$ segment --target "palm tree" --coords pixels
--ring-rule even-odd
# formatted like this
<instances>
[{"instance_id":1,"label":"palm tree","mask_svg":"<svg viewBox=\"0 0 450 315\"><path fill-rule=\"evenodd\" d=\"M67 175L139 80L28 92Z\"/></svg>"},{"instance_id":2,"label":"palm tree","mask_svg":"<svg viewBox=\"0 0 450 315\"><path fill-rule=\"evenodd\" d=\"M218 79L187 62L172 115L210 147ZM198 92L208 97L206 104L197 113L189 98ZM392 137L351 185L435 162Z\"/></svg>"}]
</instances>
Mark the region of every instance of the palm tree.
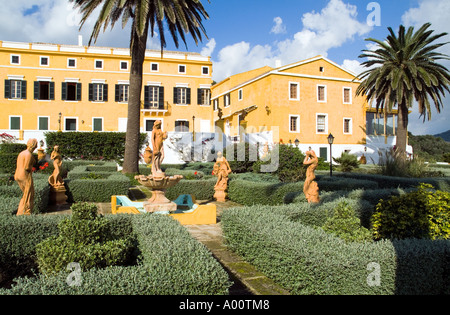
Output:
<instances>
[{"instance_id":1,"label":"palm tree","mask_svg":"<svg viewBox=\"0 0 450 315\"><path fill-rule=\"evenodd\" d=\"M95 10L102 6L89 41L89 45L96 42L101 29L106 30L109 26L114 27L116 22L120 20L123 28L131 17L132 23L130 41L130 51L131 57L129 98L128 105L128 119L123 169L123 173L138 173L140 126L140 112L143 75L143 66L149 31L152 38L157 27L161 46L161 53L166 46L165 27L167 26L177 48L179 47L179 36L187 47L185 34L189 33L197 45L202 41L202 33L207 37L205 28L202 23L202 19L208 19L209 17L200 0L68 0L74 3L74 8L78 8L82 14L80 29Z\"/></svg>"},{"instance_id":2,"label":"palm tree","mask_svg":"<svg viewBox=\"0 0 450 315\"><path fill-rule=\"evenodd\" d=\"M377 43L377 50L363 50L364 53L358 57L369 59L361 64L370 69L365 71L358 76L362 81L356 92L357 95L366 95L369 102L375 101L377 111L386 112L391 112L394 105L398 104L397 150L400 157L406 156L408 118L409 110L413 105L414 101L418 102L420 117L431 119L431 111L430 98L439 114L443 106L442 99L446 91L450 92L449 87L450 77L448 69L436 62L443 59L450 60L448 56L438 52L437 49L448 43L433 43L438 39L448 34L447 33L433 34L434 30L429 30L431 23L426 23L415 33L413 27L409 27L407 31L403 25L399 26L398 36L393 32L392 28L388 28L390 34L385 41L370 38L365 40Z\"/></svg>"}]
</instances>

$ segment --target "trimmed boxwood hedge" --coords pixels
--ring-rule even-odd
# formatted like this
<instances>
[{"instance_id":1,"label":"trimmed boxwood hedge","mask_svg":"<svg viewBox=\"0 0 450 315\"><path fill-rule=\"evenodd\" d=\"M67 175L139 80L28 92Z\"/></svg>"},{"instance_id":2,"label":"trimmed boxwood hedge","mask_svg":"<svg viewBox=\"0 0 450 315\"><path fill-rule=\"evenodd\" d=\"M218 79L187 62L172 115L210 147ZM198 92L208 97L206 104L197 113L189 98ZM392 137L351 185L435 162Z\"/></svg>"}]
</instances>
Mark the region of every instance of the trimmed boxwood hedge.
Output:
<instances>
[{"instance_id":1,"label":"trimmed boxwood hedge","mask_svg":"<svg viewBox=\"0 0 450 315\"><path fill-rule=\"evenodd\" d=\"M214 193L214 187L216 183L217 179L215 178L209 178L211 179L193 180L181 180L178 184L166 190L166 197L171 200L175 200L179 196L185 194L190 194L194 196L198 200L212 200Z\"/></svg>"},{"instance_id":2,"label":"trimmed boxwood hedge","mask_svg":"<svg viewBox=\"0 0 450 315\"><path fill-rule=\"evenodd\" d=\"M65 180L68 188L67 195L68 193L68 202L110 202L113 195L127 195L130 184L130 179L125 175L118 173L110 173L111 175L104 179L73 179Z\"/></svg>"},{"instance_id":3,"label":"trimmed boxwood hedge","mask_svg":"<svg viewBox=\"0 0 450 315\"><path fill-rule=\"evenodd\" d=\"M126 235L130 233L135 233L142 258L137 265L109 267L102 269L91 269L81 273L81 286L69 286L66 281L71 271L62 271L54 276L38 275L34 277L26 276L15 279L16 283L9 289L0 289L0 295L12 294L63 295L98 295L102 294L117 295L205 295L228 294L228 290L231 284L227 273L204 246L191 237L188 231L176 221L167 216L159 215L121 215L113 216L109 215L105 217L111 221L111 233ZM32 217L11 218L7 220L0 220L0 257L1 269L10 272L26 271L30 274L36 267L34 262L35 245L44 239L58 233L57 224L64 216L30 216ZM24 262L21 266L17 268L17 258ZM20 231L22 227L24 232Z\"/></svg>"},{"instance_id":4,"label":"trimmed boxwood hedge","mask_svg":"<svg viewBox=\"0 0 450 315\"><path fill-rule=\"evenodd\" d=\"M304 218L314 218L321 212L322 221L326 218L325 211L319 206L308 205L297 213L296 220L292 220L298 204L283 206L258 206L230 209L222 214L221 224L229 247L293 294L384 294L450 294L450 241L440 241L417 240L366 242L346 242L320 229L309 226ZM376 276L374 266L379 268L379 285L370 281Z\"/></svg>"}]
</instances>

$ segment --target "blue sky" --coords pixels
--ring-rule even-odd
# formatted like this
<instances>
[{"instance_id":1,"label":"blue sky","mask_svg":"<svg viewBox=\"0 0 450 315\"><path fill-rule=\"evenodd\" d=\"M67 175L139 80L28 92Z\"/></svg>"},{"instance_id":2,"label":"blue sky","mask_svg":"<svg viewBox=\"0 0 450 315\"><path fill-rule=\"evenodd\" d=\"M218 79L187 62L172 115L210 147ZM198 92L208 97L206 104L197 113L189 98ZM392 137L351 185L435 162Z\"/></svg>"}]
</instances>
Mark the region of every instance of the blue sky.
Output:
<instances>
[{"instance_id":1,"label":"blue sky","mask_svg":"<svg viewBox=\"0 0 450 315\"><path fill-rule=\"evenodd\" d=\"M450 32L448 21L450 10L450 0L317 0L313 1L297 0L213 0L209 3L203 0L204 5L211 18L204 22L209 37L197 46L189 39L187 50L211 56L214 63L214 80L219 81L230 75L267 65L274 66L277 60L287 64L318 55L323 55L340 65L358 73L362 70L360 64L363 60L358 58L362 50L372 48L365 39L369 37L380 39L386 38L389 26L396 30L401 23L407 26L419 26L430 21L437 32ZM58 0L15 0L2 7L0 14L0 40L70 44L77 44L79 34L83 35L86 45L94 22L88 21L82 31L78 31L79 14L71 9L71 5L66 1ZM433 121L424 123L414 111L410 116L410 131L414 134L435 134L449 130L450 96L445 100L445 107L440 115L433 110ZM118 24L115 29L101 34L96 46L129 47L129 29L122 30ZM159 48L158 36L149 40L148 48ZM166 50L176 50L170 38ZM371 25L370 21L374 21L374 15L380 19L379 25ZM450 44L441 49L450 56ZM186 47L182 44L178 50L186 52ZM443 65L450 69L450 61ZM450 35L444 39L450 42Z\"/></svg>"}]
</instances>

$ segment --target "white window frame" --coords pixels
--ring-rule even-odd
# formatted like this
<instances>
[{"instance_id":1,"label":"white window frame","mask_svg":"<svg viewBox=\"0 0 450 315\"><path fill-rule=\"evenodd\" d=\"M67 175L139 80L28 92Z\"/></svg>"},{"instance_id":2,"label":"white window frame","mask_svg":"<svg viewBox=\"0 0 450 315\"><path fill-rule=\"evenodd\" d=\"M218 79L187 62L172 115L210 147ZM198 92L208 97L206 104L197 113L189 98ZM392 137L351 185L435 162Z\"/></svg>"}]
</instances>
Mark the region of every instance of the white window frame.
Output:
<instances>
[{"instance_id":1,"label":"white window frame","mask_svg":"<svg viewBox=\"0 0 450 315\"><path fill-rule=\"evenodd\" d=\"M197 105L202 106L210 106L211 96L211 91L208 87L208 89L204 88L201 88L201 101L204 101ZM204 94L205 92L206 94L206 95Z\"/></svg>"},{"instance_id":2,"label":"white window frame","mask_svg":"<svg viewBox=\"0 0 450 315\"><path fill-rule=\"evenodd\" d=\"M102 117L92 117L92 132L94 132L94 119L101 119L101 126L102 124L101 128L102 130L100 131L96 131L99 132L103 132L104 130L104 118Z\"/></svg>"},{"instance_id":3,"label":"white window frame","mask_svg":"<svg viewBox=\"0 0 450 315\"><path fill-rule=\"evenodd\" d=\"M20 125L19 130L23 130L22 126L23 122L22 115L9 115L9 130L13 130L11 127L11 118L20 118ZM15 130L17 130L17 129L13 129Z\"/></svg>"},{"instance_id":4,"label":"white window frame","mask_svg":"<svg viewBox=\"0 0 450 315\"><path fill-rule=\"evenodd\" d=\"M189 120L185 119L177 119L174 121L174 125L177 122L182 122L180 121L187 122L189 124L190 124ZM189 133L190 131L189 127L190 128L189 126L187 131L177 131L175 132L185 133ZM174 127L174 132L175 130L175 125Z\"/></svg>"},{"instance_id":5,"label":"white window frame","mask_svg":"<svg viewBox=\"0 0 450 315\"><path fill-rule=\"evenodd\" d=\"M119 83L119 103L128 103L129 99L129 92L130 88L129 84ZM122 95L121 93L123 89L123 93L124 92ZM123 97L121 100L121 94Z\"/></svg>"},{"instance_id":6,"label":"white window frame","mask_svg":"<svg viewBox=\"0 0 450 315\"><path fill-rule=\"evenodd\" d=\"M100 59L95 59L94 64L94 69L99 70L103 70L104 68L104 60ZM101 67L97 67L97 62L101 62Z\"/></svg>"},{"instance_id":7,"label":"white window frame","mask_svg":"<svg viewBox=\"0 0 450 315\"><path fill-rule=\"evenodd\" d=\"M153 72L159 72L159 63L155 63L153 61L150 65L150 71ZM153 65L156 65L157 67L157 69L155 70L153 70Z\"/></svg>"},{"instance_id":8,"label":"white window frame","mask_svg":"<svg viewBox=\"0 0 450 315\"><path fill-rule=\"evenodd\" d=\"M243 89L242 88L238 90L238 101L242 101L243 99Z\"/></svg>"},{"instance_id":9,"label":"white window frame","mask_svg":"<svg viewBox=\"0 0 450 315\"><path fill-rule=\"evenodd\" d=\"M63 123L64 131L77 131L79 130L79 126L78 117L64 117L63 119ZM67 119L75 119L76 123L76 130L66 130L66 123Z\"/></svg>"},{"instance_id":10,"label":"white window frame","mask_svg":"<svg viewBox=\"0 0 450 315\"><path fill-rule=\"evenodd\" d=\"M50 116L38 116L37 119L37 130L42 131L46 131L42 129L41 130L39 124L40 118L47 118L48 124L48 129L46 129L47 131L50 130Z\"/></svg>"},{"instance_id":11,"label":"white window frame","mask_svg":"<svg viewBox=\"0 0 450 315\"><path fill-rule=\"evenodd\" d=\"M10 100L22 100L22 84L24 80L20 79L9 79L10 81ZM16 83L20 85L20 86L21 87L17 88ZM15 85L16 86L13 90L13 85ZM18 93L15 95L13 94ZM18 94L18 98L17 96ZM20 81L20 84L19 83ZM17 97L14 97L15 96Z\"/></svg>"},{"instance_id":12,"label":"white window frame","mask_svg":"<svg viewBox=\"0 0 450 315\"><path fill-rule=\"evenodd\" d=\"M343 134L347 135L351 135L353 130L353 122L352 118L348 117L344 117L343 120ZM349 132L345 132L345 121L348 120L349 120Z\"/></svg>"},{"instance_id":13,"label":"white window frame","mask_svg":"<svg viewBox=\"0 0 450 315\"><path fill-rule=\"evenodd\" d=\"M213 109L214 111L218 111L219 105L219 99L214 99L213 102Z\"/></svg>"},{"instance_id":14,"label":"white window frame","mask_svg":"<svg viewBox=\"0 0 450 315\"><path fill-rule=\"evenodd\" d=\"M328 114L322 113L316 113L316 134L328 134ZM318 129L318 117L321 116L325 116L325 127L323 132L319 132Z\"/></svg>"},{"instance_id":15,"label":"white window frame","mask_svg":"<svg viewBox=\"0 0 450 315\"><path fill-rule=\"evenodd\" d=\"M318 84L316 90L316 92L317 102L322 103L326 103L327 101L327 85ZM319 100L319 87L324 87L324 100Z\"/></svg>"},{"instance_id":16,"label":"white window frame","mask_svg":"<svg viewBox=\"0 0 450 315\"><path fill-rule=\"evenodd\" d=\"M152 132L152 130L149 131L145 130L146 126L146 122L149 121L153 120L154 121L160 120L161 122L161 130L164 131L164 119L162 118L156 117L158 118L144 118L144 124L143 126L144 132Z\"/></svg>"},{"instance_id":17,"label":"white window frame","mask_svg":"<svg viewBox=\"0 0 450 315\"><path fill-rule=\"evenodd\" d=\"M288 90L289 100L294 101L299 101L300 99L300 83L298 82L289 82ZM297 86L296 91L297 96L296 98L292 98L291 95L291 85L295 85Z\"/></svg>"},{"instance_id":18,"label":"white window frame","mask_svg":"<svg viewBox=\"0 0 450 315\"><path fill-rule=\"evenodd\" d=\"M209 76L210 72L210 68L207 66L202 66L202 70L200 71L202 71L202 75L207 76ZM207 73L204 73L204 70L207 69Z\"/></svg>"},{"instance_id":19,"label":"white window frame","mask_svg":"<svg viewBox=\"0 0 450 315\"><path fill-rule=\"evenodd\" d=\"M50 65L50 57L48 56L40 56L39 59L39 65L45 67L49 67ZM42 61L45 57L47 60L47 64L42 64Z\"/></svg>"},{"instance_id":20,"label":"white window frame","mask_svg":"<svg viewBox=\"0 0 450 315\"><path fill-rule=\"evenodd\" d=\"M231 104L231 94L229 93L225 95L224 100L224 107L229 107Z\"/></svg>"},{"instance_id":21,"label":"white window frame","mask_svg":"<svg viewBox=\"0 0 450 315\"><path fill-rule=\"evenodd\" d=\"M178 67L178 73L181 74L186 74L187 72L187 68L185 64L179 64ZM184 67L184 72L179 71L181 70L180 67Z\"/></svg>"},{"instance_id":22,"label":"white window frame","mask_svg":"<svg viewBox=\"0 0 450 315\"><path fill-rule=\"evenodd\" d=\"M93 102L97 102L101 103L105 102L104 99L104 87L105 83L101 83L95 82L93 84Z\"/></svg>"},{"instance_id":23,"label":"white window frame","mask_svg":"<svg viewBox=\"0 0 450 315\"><path fill-rule=\"evenodd\" d=\"M10 57L10 64L13 65L21 65L21 55L17 54L11 54ZM13 57L18 57L18 63L14 63L13 61Z\"/></svg>"},{"instance_id":24,"label":"white window frame","mask_svg":"<svg viewBox=\"0 0 450 315\"><path fill-rule=\"evenodd\" d=\"M290 133L294 133L299 134L300 132L300 115L289 115L289 122L288 127L289 125L289 131ZM291 120L292 118L296 118L296 129L295 131L291 130Z\"/></svg>"},{"instance_id":25,"label":"white window frame","mask_svg":"<svg viewBox=\"0 0 450 315\"><path fill-rule=\"evenodd\" d=\"M129 62L124 60L121 60L119 63L119 70L122 71L128 71L129 69ZM126 65L126 69L122 69L122 64L125 63Z\"/></svg>"},{"instance_id":26,"label":"white window frame","mask_svg":"<svg viewBox=\"0 0 450 315\"><path fill-rule=\"evenodd\" d=\"M77 59L75 58L67 58L67 68L71 68L73 69L77 68ZM72 59L75 63L75 65L74 66L70 66L70 62Z\"/></svg>"},{"instance_id":27,"label":"white window frame","mask_svg":"<svg viewBox=\"0 0 450 315\"><path fill-rule=\"evenodd\" d=\"M188 87L180 86L178 86L177 89L178 89L177 96L177 101L176 105L181 106L188 106L187 101L187 93Z\"/></svg>"},{"instance_id":28,"label":"white window frame","mask_svg":"<svg viewBox=\"0 0 450 315\"><path fill-rule=\"evenodd\" d=\"M148 105L152 108L159 108L159 98L160 86L152 85L150 86L149 87L149 100ZM154 98L153 99L153 100L150 99Z\"/></svg>"},{"instance_id":29,"label":"white window frame","mask_svg":"<svg viewBox=\"0 0 450 315\"><path fill-rule=\"evenodd\" d=\"M352 88L350 87L343 87L342 94L343 105L344 104L352 104ZM349 102L345 102L345 90L349 90Z\"/></svg>"}]
</instances>

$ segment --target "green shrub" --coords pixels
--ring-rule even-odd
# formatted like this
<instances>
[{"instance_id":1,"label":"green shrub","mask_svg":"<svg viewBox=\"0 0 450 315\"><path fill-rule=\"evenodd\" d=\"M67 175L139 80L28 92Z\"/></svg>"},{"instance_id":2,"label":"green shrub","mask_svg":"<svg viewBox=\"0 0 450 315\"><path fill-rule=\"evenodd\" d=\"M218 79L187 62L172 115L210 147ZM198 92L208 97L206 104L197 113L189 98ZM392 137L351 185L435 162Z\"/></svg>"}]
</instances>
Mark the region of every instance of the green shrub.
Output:
<instances>
[{"instance_id":1,"label":"green shrub","mask_svg":"<svg viewBox=\"0 0 450 315\"><path fill-rule=\"evenodd\" d=\"M361 225L361 221L356 215L355 211L347 202L342 202L334 209L334 213L332 217L328 218L324 225L322 227L325 231L334 234L343 239L350 242L355 241L368 241L372 240L372 235L370 231L362 226Z\"/></svg>"},{"instance_id":2,"label":"green shrub","mask_svg":"<svg viewBox=\"0 0 450 315\"><path fill-rule=\"evenodd\" d=\"M0 154L11 153L17 153L17 154L27 149L27 145L26 144L14 143L0 143Z\"/></svg>"},{"instance_id":3,"label":"green shrub","mask_svg":"<svg viewBox=\"0 0 450 315\"><path fill-rule=\"evenodd\" d=\"M318 228L307 226L302 218L312 217L323 205L306 207L299 220L294 222L286 213L297 205L293 204L286 206L258 206L230 209L222 213L221 224L229 247L269 277L293 294L361 295L410 294L449 294L449 282L450 266L447 261L450 254L450 243L446 241L417 240L365 242L347 242ZM380 282L375 284L371 283L374 264L381 271ZM279 208L285 209L284 214L280 214Z\"/></svg>"},{"instance_id":4,"label":"green shrub","mask_svg":"<svg viewBox=\"0 0 450 315\"><path fill-rule=\"evenodd\" d=\"M198 200L212 200L215 192L214 189L217 179L215 178L209 178L211 179L193 180L182 180L176 185L166 190L166 197L171 200L175 200L179 196L185 194L189 194L194 196Z\"/></svg>"},{"instance_id":5,"label":"green shrub","mask_svg":"<svg viewBox=\"0 0 450 315\"><path fill-rule=\"evenodd\" d=\"M257 147L247 142L240 143L236 143L226 147L224 150L223 155L227 160L233 173L239 173L252 172L253 168L253 164L258 160Z\"/></svg>"},{"instance_id":6,"label":"green shrub","mask_svg":"<svg viewBox=\"0 0 450 315\"><path fill-rule=\"evenodd\" d=\"M53 236L36 245L36 249L37 261L41 272L47 274L54 274L63 270L72 262L76 262L80 264L82 270L87 270L95 267L97 268L115 265L121 265L126 263L132 248L132 242L130 238L112 239L109 234L109 221L104 218L97 215L97 207L93 204L80 203L72 205L71 209L73 214L71 218L64 219L58 224L59 232L59 236Z\"/></svg>"},{"instance_id":7,"label":"green shrub","mask_svg":"<svg viewBox=\"0 0 450 315\"><path fill-rule=\"evenodd\" d=\"M372 218L373 231L375 239L389 238L394 239L419 238L432 239L450 239L450 193L439 191L430 191L433 187L428 184L421 184L416 191L399 196L392 197L386 201L382 200L377 204L375 213Z\"/></svg>"},{"instance_id":8,"label":"green shrub","mask_svg":"<svg viewBox=\"0 0 450 315\"><path fill-rule=\"evenodd\" d=\"M127 195L130 185L130 181L128 177L120 173L109 173L110 175L104 179L73 179L67 180L68 192L68 200L71 202L110 202L112 195ZM68 177L72 176L70 172Z\"/></svg>"},{"instance_id":9,"label":"green shrub","mask_svg":"<svg viewBox=\"0 0 450 315\"><path fill-rule=\"evenodd\" d=\"M356 155L350 154L346 152L342 152L341 157L337 158L333 158L333 160L339 164L339 169L344 172L350 172L354 169L359 167L359 163L360 164Z\"/></svg>"},{"instance_id":10,"label":"green shrub","mask_svg":"<svg viewBox=\"0 0 450 315\"><path fill-rule=\"evenodd\" d=\"M47 132L45 135L48 148L48 153L50 153L55 145L59 146L61 154L64 158L81 159L119 160L123 159L125 148L126 133L114 132ZM148 134L140 134L140 148L144 145L147 135Z\"/></svg>"}]
</instances>

